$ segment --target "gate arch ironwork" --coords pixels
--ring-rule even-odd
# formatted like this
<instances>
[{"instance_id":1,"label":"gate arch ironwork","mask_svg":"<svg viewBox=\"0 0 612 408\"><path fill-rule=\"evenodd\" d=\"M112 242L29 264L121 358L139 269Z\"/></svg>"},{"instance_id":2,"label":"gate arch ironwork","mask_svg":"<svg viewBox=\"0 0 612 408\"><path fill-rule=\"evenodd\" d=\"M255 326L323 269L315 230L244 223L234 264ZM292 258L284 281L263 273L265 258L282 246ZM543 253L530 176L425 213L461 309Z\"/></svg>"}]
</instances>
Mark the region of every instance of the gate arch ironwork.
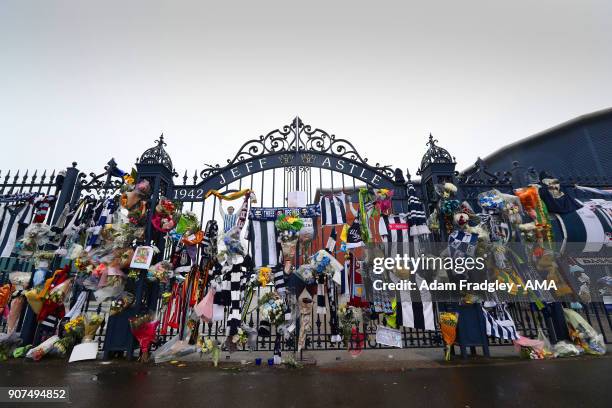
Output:
<instances>
[{"instance_id":1,"label":"gate arch ironwork","mask_svg":"<svg viewBox=\"0 0 612 408\"><path fill-rule=\"evenodd\" d=\"M296 168L302 171L312 167L330 170L356 179L364 183L380 188L395 188L395 171L389 166L378 163L370 165L367 158L361 155L352 143L320 129L303 123L297 116L291 123L243 144L232 159L228 159L225 165L206 165L192 185L175 186L169 196L173 199L181 201L203 201L205 193L212 189L216 190L224 188L230 183L263 171L280 168Z\"/></svg>"}]
</instances>

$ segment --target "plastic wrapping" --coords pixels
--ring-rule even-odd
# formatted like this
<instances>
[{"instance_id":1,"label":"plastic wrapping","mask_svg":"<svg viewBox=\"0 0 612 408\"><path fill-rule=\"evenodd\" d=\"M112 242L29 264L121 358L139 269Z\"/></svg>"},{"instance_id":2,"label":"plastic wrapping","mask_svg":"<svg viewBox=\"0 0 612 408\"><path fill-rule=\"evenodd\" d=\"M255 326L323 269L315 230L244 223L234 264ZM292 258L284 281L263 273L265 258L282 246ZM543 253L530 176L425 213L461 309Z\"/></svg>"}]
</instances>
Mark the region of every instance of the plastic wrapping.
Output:
<instances>
[{"instance_id":1,"label":"plastic wrapping","mask_svg":"<svg viewBox=\"0 0 612 408\"><path fill-rule=\"evenodd\" d=\"M135 299L134 295L129 292L125 292L125 291L113 298L111 302L109 314L112 316L120 313L129 308L133 303Z\"/></svg>"},{"instance_id":2,"label":"plastic wrapping","mask_svg":"<svg viewBox=\"0 0 612 408\"><path fill-rule=\"evenodd\" d=\"M13 333L16 329L24 305L26 301L25 296L18 296L13 299L10 304L10 308L9 313L7 320L7 333Z\"/></svg>"},{"instance_id":3,"label":"plastic wrapping","mask_svg":"<svg viewBox=\"0 0 612 408\"><path fill-rule=\"evenodd\" d=\"M9 281L18 289L24 289L28 286L32 273L30 272L13 272L9 273Z\"/></svg>"},{"instance_id":4,"label":"plastic wrapping","mask_svg":"<svg viewBox=\"0 0 612 408\"><path fill-rule=\"evenodd\" d=\"M17 333L13 332L14 333L4 333L0 334L0 361L6 360L13 353L14 349L21 345L22 341L20 337Z\"/></svg>"},{"instance_id":5,"label":"plastic wrapping","mask_svg":"<svg viewBox=\"0 0 612 408\"><path fill-rule=\"evenodd\" d=\"M583 348L587 354L602 355L606 353L606 345L602 335L597 332L579 313L571 309L564 308L563 311L570 330L570 335L576 344Z\"/></svg>"},{"instance_id":6,"label":"plastic wrapping","mask_svg":"<svg viewBox=\"0 0 612 408\"><path fill-rule=\"evenodd\" d=\"M49 338L39 345L31 349L27 352L26 357L35 361L39 361L41 359L51 351L54 349L54 345L59 339L58 335L54 335Z\"/></svg>"},{"instance_id":7,"label":"plastic wrapping","mask_svg":"<svg viewBox=\"0 0 612 408\"><path fill-rule=\"evenodd\" d=\"M577 346L567 341L561 341L556 344L553 348L554 356L557 357L564 357L577 356L583 353L583 350Z\"/></svg>"},{"instance_id":8,"label":"plastic wrapping","mask_svg":"<svg viewBox=\"0 0 612 408\"><path fill-rule=\"evenodd\" d=\"M155 363L161 363L173 360L180 360L181 357L197 352L197 346L188 344L190 333L189 329L187 329L183 340L180 340L178 334L164 344L152 353L153 357Z\"/></svg>"},{"instance_id":9,"label":"plastic wrapping","mask_svg":"<svg viewBox=\"0 0 612 408\"><path fill-rule=\"evenodd\" d=\"M147 362L149 357L149 349L156 337L156 329L159 324L159 320L151 320L154 318L150 315L144 315L140 316L135 316L128 319L130 326L130 330L139 343L140 349L140 361Z\"/></svg>"}]
</instances>

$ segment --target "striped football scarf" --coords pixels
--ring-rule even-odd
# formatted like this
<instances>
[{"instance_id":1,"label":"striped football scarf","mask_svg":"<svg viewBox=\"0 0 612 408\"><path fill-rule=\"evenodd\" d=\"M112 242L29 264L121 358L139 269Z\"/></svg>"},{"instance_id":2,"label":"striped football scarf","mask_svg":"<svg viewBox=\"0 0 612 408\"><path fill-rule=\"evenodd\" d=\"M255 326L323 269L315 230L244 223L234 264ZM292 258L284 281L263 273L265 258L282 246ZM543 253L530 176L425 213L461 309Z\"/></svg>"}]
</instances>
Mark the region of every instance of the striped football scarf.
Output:
<instances>
[{"instance_id":1,"label":"striped football scarf","mask_svg":"<svg viewBox=\"0 0 612 408\"><path fill-rule=\"evenodd\" d=\"M482 310L485 321L487 335L505 340L517 340L518 336L515 324L505 305L499 305L495 311L488 312L484 307Z\"/></svg>"}]
</instances>

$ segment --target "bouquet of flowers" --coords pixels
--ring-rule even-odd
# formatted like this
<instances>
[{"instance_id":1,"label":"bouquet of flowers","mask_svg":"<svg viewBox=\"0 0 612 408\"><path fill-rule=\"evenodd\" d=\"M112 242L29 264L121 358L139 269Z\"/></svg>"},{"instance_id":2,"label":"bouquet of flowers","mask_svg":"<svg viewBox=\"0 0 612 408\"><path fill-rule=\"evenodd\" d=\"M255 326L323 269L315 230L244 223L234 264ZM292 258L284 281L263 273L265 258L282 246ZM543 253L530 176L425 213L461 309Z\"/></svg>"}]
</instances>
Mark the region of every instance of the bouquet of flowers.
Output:
<instances>
[{"instance_id":1,"label":"bouquet of flowers","mask_svg":"<svg viewBox=\"0 0 612 408\"><path fill-rule=\"evenodd\" d=\"M393 191L388 189L374 189L374 194L376 213L384 215L389 215L392 211L392 203Z\"/></svg>"},{"instance_id":2,"label":"bouquet of flowers","mask_svg":"<svg viewBox=\"0 0 612 408\"><path fill-rule=\"evenodd\" d=\"M269 267L262 267L259 269L258 276L258 281L259 285L263 287L268 285L271 281L272 275L272 269Z\"/></svg>"},{"instance_id":3,"label":"bouquet of flowers","mask_svg":"<svg viewBox=\"0 0 612 408\"><path fill-rule=\"evenodd\" d=\"M313 224L312 219L308 218L303 220L304 224L300 231L298 235L299 241L302 246L302 251L304 262L306 262L307 257L310 253L311 246L314 236L314 228Z\"/></svg>"},{"instance_id":4,"label":"bouquet of flowers","mask_svg":"<svg viewBox=\"0 0 612 408\"><path fill-rule=\"evenodd\" d=\"M570 337L576 345L582 348L587 354L602 355L606 354L606 346L602 335L597 332L582 316L573 310L565 308L563 310L569 331Z\"/></svg>"},{"instance_id":5,"label":"bouquet of flowers","mask_svg":"<svg viewBox=\"0 0 612 408\"><path fill-rule=\"evenodd\" d=\"M449 361L450 359L451 346L455 343L458 319L458 314L450 312L442 312L439 316L440 329L442 333L443 339L446 345L445 361Z\"/></svg>"},{"instance_id":6,"label":"bouquet of flowers","mask_svg":"<svg viewBox=\"0 0 612 408\"><path fill-rule=\"evenodd\" d=\"M485 211L491 213L498 213L504 210L506 203L500 192L496 188L488 191L480 193L478 196L478 202L481 208Z\"/></svg>"},{"instance_id":7,"label":"bouquet of flowers","mask_svg":"<svg viewBox=\"0 0 612 408\"><path fill-rule=\"evenodd\" d=\"M152 218L152 225L156 230L161 232L166 233L173 229L176 225L173 215L176 210L176 207L172 201L162 197L157 205L155 209L155 213Z\"/></svg>"},{"instance_id":8,"label":"bouquet of flowers","mask_svg":"<svg viewBox=\"0 0 612 408\"><path fill-rule=\"evenodd\" d=\"M53 335L37 346L31 349L26 353L26 357L35 361L38 361L43 358L43 357L54 349L54 344L60 340L59 336Z\"/></svg>"},{"instance_id":9,"label":"bouquet of flowers","mask_svg":"<svg viewBox=\"0 0 612 408\"><path fill-rule=\"evenodd\" d=\"M201 229L199 223L197 216L194 212L187 211L181 215L175 228L176 232L180 234L184 234L188 231L194 233Z\"/></svg>"},{"instance_id":10,"label":"bouquet of flowers","mask_svg":"<svg viewBox=\"0 0 612 408\"><path fill-rule=\"evenodd\" d=\"M23 293L29 305L34 313L38 315L42 309L43 301L39 295L39 291L36 287L31 289L27 290Z\"/></svg>"},{"instance_id":11,"label":"bouquet of flowers","mask_svg":"<svg viewBox=\"0 0 612 408\"><path fill-rule=\"evenodd\" d=\"M218 341L216 339L206 338L202 338L199 342L200 349L202 354L210 354L214 365L216 368L218 365L220 354L220 349Z\"/></svg>"},{"instance_id":12,"label":"bouquet of flowers","mask_svg":"<svg viewBox=\"0 0 612 408\"><path fill-rule=\"evenodd\" d=\"M283 299L275 292L269 292L262 296L259 302L260 318L261 320L269 322L278 326L282 324L285 320L286 305Z\"/></svg>"},{"instance_id":13,"label":"bouquet of flowers","mask_svg":"<svg viewBox=\"0 0 612 408\"><path fill-rule=\"evenodd\" d=\"M275 225L279 231L279 237L278 239L281 245L282 252L285 265L284 271L288 274L290 273L293 260L295 257L298 240L298 235L304 224L303 220L297 217L284 214L280 214L275 222Z\"/></svg>"},{"instance_id":14,"label":"bouquet of flowers","mask_svg":"<svg viewBox=\"0 0 612 408\"><path fill-rule=\"evenodd\" d=\"M32 223L25 229L23 237L21 240L21 248L20 255L30 255L36 252L38 248L44 245L50 241L50 236L52 235L51 228L49 225L41 223Z\"/></svg>"},{"instance_id":15,"label":"bouquet of flowers","mask_svg":"<svg viewBox=\"0 0 612 408\"><path fill-rule=\"evenodd\" d=\"M352 306L348 306L347 304L342 304L338 309L339 324L342 335L342 337L345 347L349 347L349 339L351 338L353 329L354 327L358 327L359 323L358 315L360 314L360 310Z\"/></svg>"},{"instance_id":16,"label":"bouquet of flowers","mask_svg":"<svg viewBox=\"0 0 612 408\"><path fill-rule=\"evenodd\" d=\"M21 289L25 289L28 285L32 274L31 272L21 272L17 271L19 272L13 272L9 273L9 281L15 286L17 290Z\"/></svg>"},{"instance_id":17,"label":"bouquet of flowers","mask_svg":"<svg viewBox=\"0 0 612 408\"><path fill-rule=\"evenodd\" d=\"M232 336L231 341L235 346L236 347L244 346L247 344L248 340L248 334L244 331L242 327L239 327L236 334Z\"/></svg>"},{"instance_id":18,"label":"bouquet of flowers","mask_svg":"<svg viewBox=\"0 0 612 408\"><path fill-rule=\"evenodd\" d=\"M240 230L238 227L234 227L219 238L217 259L220 264L230 266L239 264L243 262L245 253L244 247L240 241Z\"/></svg>"},{"instance_id":19,"label":"bouquet of flowers","mask_svg":"<svg viewBox=\"0 0 612 408\"><path fill-rule=\"evenodd\" d=\"M4 333L0 334L0 361L6 361L16 347L20 346L22 340L18 334L14 332L10 332L8 333Z\"/></svg>"},{"instance_id":20,"label":"bouquet of flowers","mask_svg":"<svg viewBox=\"0 0 612 408\"><path fill-rule=\"evenodd\" d=\"M299 266L295 273L297 277L301 279L306 285L311 285L316 284L315 274L315 270L313 266L309 263L305 264Z\"/></svg>"},{"instance_id":21,"label":"bouquet of flowers","mask_svg":"<svg viewBox=\"0 0 612 408\"><path fill-rule=\"evenodd\" d=\"M62 269L57 270L51 278L47 279L42 289L38 294L38 298L43 299L42 305L37 317L38 322L43 321L47 316L52 315L62 318L65 312L64 304L64 300L69 290L72 279L67 277L70 269L70 268L68 265Z\"/></svg>"},{"instance_id":22,"label":"bouquet of flowers","mask_svg":"<svg viewBox=\"0 0 612 408\"><path fill-rule=\"evenodd\" d=\"M96 313L90 316L85 318L84 329L84 333L83 337L82 342L93 342L96 333L98 329L101 325L103 323L104 319L102 315Z\"/></svg>"},{"instance_id":23,"label":"bouquet of flowers","mask_svg":"<svg viewBox=\"0 0 612 408\"><path fill-rule=\"evenodd\" d=\"M452 197L456 194L458 189L457 188L454 184L447 182L447 183L435 185L435 190L438 195L439 196L443 199L446 200Z\"/></svg>"},{"instance_id":24,"label":"bouquet of flowers","mask_svg":"<svg viewBox=\"0 0 612 408\"><path fill-rule=\"evenodd\" d=\"M317 277L325 276L337 282L335 283L341 284L340 277L340 272L343 268L339 261L325 250L320 250L311 257L311 265L316 274Z\"/></svg>"},{"instance_id":25,"label":"bouquet of flowers","mask_svg":"<svg viewBox=\"0 0 612 408\"><path fill-rule=\"evenodd\" d=\"M121 206L129 210L131 210L135 207L151 194L151 187L149 181L144 179L135 184L131 183L124 184L122 187L123 193L121 199Z\"/></svg>"},{"instance_id":26,"label":"bouquet of flowers","mask_svg":"<svg viewBox=\"0 0 612 408\"><path fill-rule=\"evenodd\" d=\"M80 315L75 318L67 322L64 326L64 332L62 338L58 341L54 343L54 347L60 356L66 356L73 347L80 342L84 335L85 331L85 321L84 316Z\"/></svg>"},{"instance_id":27,"label":"bouquet of flowers","mask_svg":"<svg viewBox=\"0 0 612 408\"><path fill-rule=\"evenodd\" d=\"M169 279L173 276L172 264L168 261L161 261L156 264L151 266L148 271L148 278L151 280L158 280L163 283L167 283Z\"/></svg>"},{"instance_id":28,"label":"bouquet of flowers","mask_svg":"<svg viewBox=\"0 0 612 408\"><path fill-rule=\"evenodd\" d=\"M15 288L14 287L11 283L8 283L1 286L0 287L0 316L4 315L4 310L8 305L10 301L11 297L12 294Z\"/></svg>"},{"instance_id":29,"label":"bouquet of flowers","mask_svg":"<svg viewBox=\"0 0 612 408\"><path fill-rule=\"evenodd\" d=\"M110 309L109 313L112 316L116 315L128 309L133 303L135 299L134 295L129 292L125 291L111 300Z\"/></svg>"},{"instance_id":30,"label":"bouquet of flowers","mask_svg":"<svg viewBox=\"0 0 612 408\"><path fill-rule=\"evenodd\" d=\"M10 306L9 313L7 319L7 333L13 333L16 329L25 301L25 297L21 295L16 297L11 301Z\"/></svg>"},{"instance_id":31,"label":"bouquet of flowers","mask_svg":"<svg viewBox=\"0 0 612 408\"><path fill-rule=\"evenodd\" d=\"M130 328L133 335L138 341L140 346L140 355L139 360L142 362L147 362L149 357L149 348L155 339L156 337L156 329L159 324L159 320L153 320L153 316L149 314L140 316L136 316L129 319Z\"/></svg>"}]
</instances>

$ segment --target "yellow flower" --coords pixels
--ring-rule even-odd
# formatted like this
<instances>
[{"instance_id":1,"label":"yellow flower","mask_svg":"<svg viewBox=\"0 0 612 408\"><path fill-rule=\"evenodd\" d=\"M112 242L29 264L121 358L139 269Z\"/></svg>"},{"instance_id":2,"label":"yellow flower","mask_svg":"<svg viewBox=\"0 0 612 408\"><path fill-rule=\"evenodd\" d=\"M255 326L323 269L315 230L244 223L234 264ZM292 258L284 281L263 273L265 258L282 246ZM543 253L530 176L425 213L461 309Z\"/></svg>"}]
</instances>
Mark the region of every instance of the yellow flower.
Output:
<instances>
[{"instance_id":1,"label":"yellow flower","mask_svg":"<svg viewBox=\"0 0 612 408\"><path fill-rule=\"evenodd\" d=\"M271 273L271 268L267 267L261 267L259 271L258 279L260 283L262 286L266 286L269 282Z\"/></svg>"},{"instance_id":2,"label":"yellow flower","mask_svg":"<svg viewBox=\"0 0 612 408\"><path fill-rule=\"evenodd\" d=\"M134 184L135 180L134 179L131 175L127 174L123 176L125 183L130 185Z\"/></svg>"},{"instance_id":3,"label":"yellow flower","mask_svg":"<svg viewBox=\"0 0 612 408\"><path fill-rule=\"evenodd\" d=\"M286 218L286 222L291 223L289 224L293 224L296 220L297 222L297 217L291 216L290 216Z\"/></svg>"}]
</instances>

